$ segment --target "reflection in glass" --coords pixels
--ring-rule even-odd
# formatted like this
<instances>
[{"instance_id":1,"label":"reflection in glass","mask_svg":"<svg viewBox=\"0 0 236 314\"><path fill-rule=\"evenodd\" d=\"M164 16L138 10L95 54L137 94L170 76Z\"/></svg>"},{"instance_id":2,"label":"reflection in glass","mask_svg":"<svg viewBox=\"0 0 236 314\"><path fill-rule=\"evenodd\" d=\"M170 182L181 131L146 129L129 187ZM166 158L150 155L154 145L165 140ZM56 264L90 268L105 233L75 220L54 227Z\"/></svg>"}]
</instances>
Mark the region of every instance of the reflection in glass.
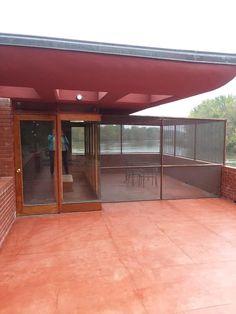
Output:
<instances>
[{"instance_id":1,"label":"reflection in glass","mask_svg":"<svg viewBox=\"0 0 236 314\"><path fill-rule=\"evenodd\" d=\"M23 170L23 188L24 204L27 205L44 204L53 203L56 201L55 194L55 185L53 173L54 173L54 153L52 153L55 149L55 143L52 139L51 145L49 141L49 135L53 135L54 121L20 121L21 139L22 166ZM50 152L50 147L51 148L51 155Z\"/></svg>"}]
</instances>

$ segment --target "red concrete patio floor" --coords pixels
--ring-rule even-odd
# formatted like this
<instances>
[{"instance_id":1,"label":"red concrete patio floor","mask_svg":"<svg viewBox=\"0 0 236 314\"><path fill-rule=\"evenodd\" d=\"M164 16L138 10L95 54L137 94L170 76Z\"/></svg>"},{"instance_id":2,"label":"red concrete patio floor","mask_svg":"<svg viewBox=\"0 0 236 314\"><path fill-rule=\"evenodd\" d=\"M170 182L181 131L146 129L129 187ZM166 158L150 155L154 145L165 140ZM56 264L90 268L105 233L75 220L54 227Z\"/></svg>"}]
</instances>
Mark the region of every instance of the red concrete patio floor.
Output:
<instances>
[{"instance_id":1,"label":"red concrete patio floor","mask_svg":"<svg viewBox=\"0 0 236 314\"><path fill-rule=\"evenodd\" d=\"M38 313L83 313L103 313L107 314L120 313L137 314L141 313L168 314L227 314L236 313L236 204L223 199L199 199L188 200L124 203L104 204L102 212L79 213L18 218L2 247L0 253L0 313Z\"/></svg>"}]
</instances>

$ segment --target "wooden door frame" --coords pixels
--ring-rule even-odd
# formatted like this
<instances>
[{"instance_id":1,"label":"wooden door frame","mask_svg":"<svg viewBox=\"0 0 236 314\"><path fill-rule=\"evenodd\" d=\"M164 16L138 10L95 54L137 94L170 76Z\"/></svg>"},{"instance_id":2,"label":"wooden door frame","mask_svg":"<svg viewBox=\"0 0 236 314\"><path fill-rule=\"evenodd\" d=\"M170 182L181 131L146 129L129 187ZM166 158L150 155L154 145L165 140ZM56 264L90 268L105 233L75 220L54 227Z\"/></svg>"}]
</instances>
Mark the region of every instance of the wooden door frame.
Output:
<instances>
[{"instance_id":1,"label":"wooden door frame","mask_svg":"<svg viewBox=\"0 0 236 314\"><path fill-rule=\"evenodd\" d=\"M14 147L15 169L16 197L17 215L23 215L44 214L65 212L82 211L101 210L101 201L92 201L68 204L63 204L62 199L63 194L62 179L62 169L61 142L59 139L61 138L61 122L67 120L73 121L96 122L101 122L101 115L91 113L51 113L47 114L41 113L15 113L14 115ZM51 204L24 205L23 192L22 152L21 145L21 138L20 121L34 121L32 120L47 121L53 121L56 133L56 146L57 148L55 158L55 174L54 178L55 190L55 194L56 202ZM18 174L17 169L22 169Z\"/></svg>"},{"instance_id":2,"label":"wooden door frame","mask_svg":"<svg viewBox=\"0 0 236 314\"><path fill-rule=\"evenodd\" d=\"M70 203L63 203L63 198L62 167L61 144L60 137L61 139L61 121L75 121L94 122L101 122L101 114L85 113L58 113L57 116L57 144L58 150L57 148L58 172L58 196L59 194L58 205L60 212L89 211L101 210L101 200L93 201L85 201L74 203L68 204ZM96 168L98 165L96 162Z\"/></svg>"},{"instance_id":3,"label":"wooden door frame","mask_svg":"<svg viewBox=\"0 0 236 314\"><path fill-rule=\"evenodd\" d=\"M56 121L56 115L50 114L14 114L14 146L15 168L15 172L16 194L16 201L17 215L45 214L52 213L58 213L58 188L57 190L58 183L58 179L57 175L54 176L55 194L55 203L48 204L30 205L25 205L23 197L23 171L22 173L23 168L22 157L21 136L20 121L35 121L33 120L41 121L53 121L55 129L57 128ZM58 165L57 156L55 159L55 168ZM16 171L20 168L20 172Z\"/></svg>"}]
</instances>

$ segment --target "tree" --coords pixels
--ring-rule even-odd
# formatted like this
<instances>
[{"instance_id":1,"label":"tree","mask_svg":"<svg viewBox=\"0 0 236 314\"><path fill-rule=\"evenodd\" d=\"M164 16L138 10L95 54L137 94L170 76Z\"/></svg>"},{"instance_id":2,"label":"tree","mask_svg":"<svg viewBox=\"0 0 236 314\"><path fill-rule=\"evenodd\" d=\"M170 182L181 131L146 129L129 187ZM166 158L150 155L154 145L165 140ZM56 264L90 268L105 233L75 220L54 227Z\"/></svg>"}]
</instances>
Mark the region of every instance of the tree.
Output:
<instances>
[{"instance_id":1,"label":"tree","mask_svg":"<svg viewBox=\"0 0 236 314\"><path fill-rule=\"evenodd\" d=\"M220 118L227 119L226 145L227 153L229 154L236 153L236 96L232 95L226 96L220 96L213 99L209 99L205 100L190 112L190 117L199 118Z\"/></svg>"}]
</instances>

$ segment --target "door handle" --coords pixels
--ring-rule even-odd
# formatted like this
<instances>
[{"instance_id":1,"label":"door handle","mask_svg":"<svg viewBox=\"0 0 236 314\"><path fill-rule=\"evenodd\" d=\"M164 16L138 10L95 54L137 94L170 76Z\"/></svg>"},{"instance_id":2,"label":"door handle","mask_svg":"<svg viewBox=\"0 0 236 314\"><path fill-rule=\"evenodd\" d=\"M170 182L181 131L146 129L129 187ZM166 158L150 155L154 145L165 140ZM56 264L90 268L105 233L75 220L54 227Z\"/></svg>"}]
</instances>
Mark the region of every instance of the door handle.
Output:
<instances>
[{"instance_id":1,"label":"door handle","mask_svg":"<svg viewBox=\"0 0 236 314\"><path fill-rule=\"evenodd\" d=\"M21 173L21 169L19 167L16 171L17 173Z\"/></svg>"}]
</instances>

